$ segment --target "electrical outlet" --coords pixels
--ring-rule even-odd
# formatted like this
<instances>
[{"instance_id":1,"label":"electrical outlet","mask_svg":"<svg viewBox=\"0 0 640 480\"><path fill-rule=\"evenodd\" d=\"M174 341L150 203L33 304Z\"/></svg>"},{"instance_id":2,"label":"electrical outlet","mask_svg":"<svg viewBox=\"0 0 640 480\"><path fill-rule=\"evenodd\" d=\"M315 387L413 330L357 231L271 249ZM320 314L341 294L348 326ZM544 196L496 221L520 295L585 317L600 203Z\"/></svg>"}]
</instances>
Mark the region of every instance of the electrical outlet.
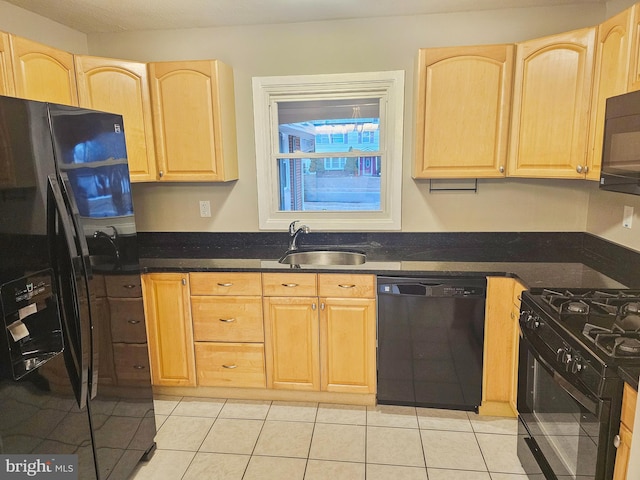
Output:
<instances>
[{"instance_id":1,"label":"electrical outlet","mask_svg":"<svg viewBox=\"0 0 640 480\"><path fill-rule=\"evenodd\" d=\"M201 200L200 202L199 200L200 217L211 217L211 214L210 201L206 200Z\"/></svg>"},{"instance_id":2,"label":"electrical outlet","mask_svg":"<svg viewBox=\"0 0 640 480\"><path fill-rule=\"evenodd\" d=\"M623 220L622 224L624 228L632 229L632 221L634 212L634 208L630 206L624 206L623 216Z\"/></svg>"}]
</instances>

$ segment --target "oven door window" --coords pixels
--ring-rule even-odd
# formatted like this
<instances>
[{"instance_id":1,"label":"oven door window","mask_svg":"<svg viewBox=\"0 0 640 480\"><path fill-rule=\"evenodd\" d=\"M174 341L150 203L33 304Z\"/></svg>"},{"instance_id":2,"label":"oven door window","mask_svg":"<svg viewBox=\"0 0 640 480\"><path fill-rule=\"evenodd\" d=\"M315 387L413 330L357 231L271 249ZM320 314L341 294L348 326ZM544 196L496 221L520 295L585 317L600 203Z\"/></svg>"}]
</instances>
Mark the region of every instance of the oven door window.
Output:
<instances>
[{"instance_id":1,"label":"oven door window","mask_svg":"<svg viewBox=\"0 0 640 480\"><path fill-rule=\"evenodd\" d=\"M597 468L598 448L601 424L599 420L600 407L598 403L587 397L567 382L556 373L553 373L529 353L526 364L527 372L527 391L519 400L518 408L531 436L535 441L554 474L559 478L574 479L593 478Z\"/></svg>"}]
</instances>

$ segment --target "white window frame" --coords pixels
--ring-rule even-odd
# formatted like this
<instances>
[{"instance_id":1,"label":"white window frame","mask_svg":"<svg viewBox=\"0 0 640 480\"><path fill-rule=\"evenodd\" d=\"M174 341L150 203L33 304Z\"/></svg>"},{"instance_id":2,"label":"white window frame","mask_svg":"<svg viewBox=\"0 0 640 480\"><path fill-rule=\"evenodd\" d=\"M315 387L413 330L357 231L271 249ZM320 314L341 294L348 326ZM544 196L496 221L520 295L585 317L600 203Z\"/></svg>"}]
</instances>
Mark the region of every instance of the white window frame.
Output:
<instances>
[{"instance_id":1,"label":"white window frame","mask_svg":"<svg viewBox=\"0 0 640 480\"><path fill-rule=\"evenodd\" d=\"M404 71L386 71L343 74L330 74L291 76L253 77L254 119L259 217L259 229L264 230L285 230L291 221L300 220L312 229L323 230L352 231L401 230L402 150L403 142L404 88ZM278 174L277 163L279 153L277 108L273 108L278 101L312 100L323 94L330 94L336 98L380 97L381 198L381 211L334 211L328 212L308 211L300 212L279 210Z\"/></svg>"}]
</instances>

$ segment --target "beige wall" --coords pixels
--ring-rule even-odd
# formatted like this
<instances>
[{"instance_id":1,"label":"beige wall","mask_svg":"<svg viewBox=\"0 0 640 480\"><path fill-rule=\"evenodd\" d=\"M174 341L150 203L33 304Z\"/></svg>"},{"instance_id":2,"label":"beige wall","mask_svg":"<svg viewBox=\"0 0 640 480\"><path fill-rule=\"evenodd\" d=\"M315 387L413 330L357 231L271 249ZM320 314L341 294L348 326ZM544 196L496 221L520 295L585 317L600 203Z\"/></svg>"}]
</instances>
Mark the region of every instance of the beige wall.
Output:
<instances>
[{"instance_id":1,"label":"beige wall","mask_svg":"<svg viewBox=\"0 0 640 480\"><path fill-rule=\"evenodd\" d=\"M53 21L20 8L0 0L0 30L22 36L38 42L75 53L87 53L87 38L85 34L77 31Z\"/></svg>"}]
</instances>

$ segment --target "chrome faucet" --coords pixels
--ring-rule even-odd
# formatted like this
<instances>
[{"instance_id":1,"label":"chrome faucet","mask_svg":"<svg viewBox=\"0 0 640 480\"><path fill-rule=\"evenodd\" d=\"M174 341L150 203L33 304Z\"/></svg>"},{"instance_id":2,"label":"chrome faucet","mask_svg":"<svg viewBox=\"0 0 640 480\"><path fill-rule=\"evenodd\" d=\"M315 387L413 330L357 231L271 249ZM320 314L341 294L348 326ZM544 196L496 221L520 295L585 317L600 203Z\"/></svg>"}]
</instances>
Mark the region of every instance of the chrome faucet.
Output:
<instances>
[{"instance_id":1,"label":"chrome faucet","mask_svg":"<svg viewBox=\"0 0 640 480\"><path fill-rule=\"evenodd\" d=\"M115 226L108 225L106 228L110 228L114 231L111 235L101 230L94 231L93 238L98 239L103 238L110 243L114 250L116 263L119 263L120 258L120 254L119 249L117 243L118 236L118 232Z\"/></svg>"},{"instance_id":2,"label":"chrome faucet","mask_svg":"<svg viewBox=\"0 0 640 480\"><path fill-rule=\"evenodd\" d=\"M289 226L289 234L290 238L288 250L297 250L298 248L297 243L299 235L304 233L305 235L311 231L307 225L302 225L296 229L296 224L300 220L296 220L291 222Z\"/></svg>"}]
</instances>

